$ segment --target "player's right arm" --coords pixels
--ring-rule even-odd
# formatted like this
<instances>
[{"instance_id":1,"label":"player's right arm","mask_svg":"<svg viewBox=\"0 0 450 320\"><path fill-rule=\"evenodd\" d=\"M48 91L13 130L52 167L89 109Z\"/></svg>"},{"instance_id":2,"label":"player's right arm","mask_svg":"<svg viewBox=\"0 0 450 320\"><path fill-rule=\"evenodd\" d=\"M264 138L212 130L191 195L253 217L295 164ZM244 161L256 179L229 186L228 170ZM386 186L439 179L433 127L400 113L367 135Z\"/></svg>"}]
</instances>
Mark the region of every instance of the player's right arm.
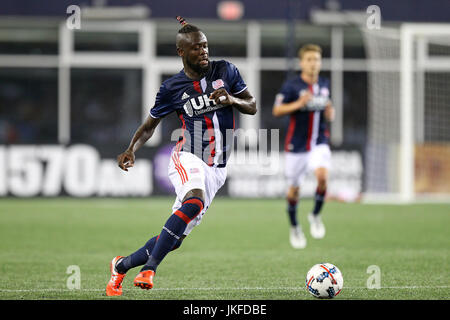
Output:
<instances>
[{"instance_id":1,"label":"player's right arm","mask_svg":"<svg viewBox=\"0 0 450 320\"><path fill-rule=\"evenodd\" d=\"M272 114L276 117L278 117L290 114L299 110L300 110L305 107L310 100L311 100L312 96L310 92L306 92L300 96L297 100L291 102L285 103L280 103L276 101L273 107Z\"/></svg>"},{"instance_id":2,"label":"player's right arm","mask_svg":"<svg viewBox=\"0 0 450 320\"><path fill-rule=\"evenodd\" d=\"M133 167L135 159L134 153L143 145L148 141L153 134L161 119L159 118L153 118L152 116L148 116L144 123L140 125L134 134L132 139L127 149L121 154L117 158L118 165L123 171L128 171L128 168Z\"/></svg>"}]
</instances>

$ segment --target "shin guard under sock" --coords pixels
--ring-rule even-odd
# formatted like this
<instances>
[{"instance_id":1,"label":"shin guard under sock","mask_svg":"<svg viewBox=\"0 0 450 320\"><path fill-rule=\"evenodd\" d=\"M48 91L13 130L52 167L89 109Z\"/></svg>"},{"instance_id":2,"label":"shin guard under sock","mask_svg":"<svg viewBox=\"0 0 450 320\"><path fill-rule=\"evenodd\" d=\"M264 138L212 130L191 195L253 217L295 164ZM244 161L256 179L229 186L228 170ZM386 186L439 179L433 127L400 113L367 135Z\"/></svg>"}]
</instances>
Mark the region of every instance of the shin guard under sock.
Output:
<instances>
[{"instance_id":1,"label":"shin guard under sock","mask_svg":"<svg viewBox=\"0 0 450 320\"><path fill-rule=\"evenodd\" d=\"M203 209L203 201L199 198L193 197L184 201L181 207L171 215L166 222L154 247L147 261L141 270L141 271L148 270L156 271L157 267L167 254L169 252L175 247L180 240L189 222L193 220Z\"/></svg>"}]
</instances>

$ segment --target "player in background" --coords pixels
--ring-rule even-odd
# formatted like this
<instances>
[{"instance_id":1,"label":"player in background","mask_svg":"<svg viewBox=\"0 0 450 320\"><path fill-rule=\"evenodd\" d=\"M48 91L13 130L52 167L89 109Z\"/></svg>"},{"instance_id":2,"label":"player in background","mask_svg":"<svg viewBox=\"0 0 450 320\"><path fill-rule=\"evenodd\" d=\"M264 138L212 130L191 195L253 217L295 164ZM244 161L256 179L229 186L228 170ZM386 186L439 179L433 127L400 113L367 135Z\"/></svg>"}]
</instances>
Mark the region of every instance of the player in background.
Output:
<instances>
[{"instance_id":1,"label":"player in background","mask_svg":"<svg viewBox=\"0 0 450 320\"><path fill-rule=\"evenodd\" d=\"M117 255L110 263L111 277L106 288L106 294L110 296L122 294L122 283L127 271L138 266L143 266L134 280L134 285L144 289L152 289L153 279L158 266L169 252L179 248L185 238L200 221L211 203L216 193L224 183L226 178L226 163L233 139L227 139L226 130L234 130L234 110L247 114L256 114L256 101L249 92L236 67L227 61L209 61L208 43L205 34L195 26L187 23L182 17L176 17L182 25L176 36L176 48L184 67L180 72L162 83L153 106L147 119L136 131L126 151L118 156L118 166L126 171L134 165L136 151L150 138L161 119L172 112L176 112L181 122L182 132L178 141L172 152L168 170L169 177L175 188L176 198L169 217L159 235L152 236L143 247L125 257Z\"/></svg>"},{"instance_id":2,"label":"player in background","mask_svg":"<svg viewBox=\"0 0 450 320\"><path fill-rule=\"evenodd\" d=\"M329 145L329 136L328 123L334 119L334 110L330 99L329 80L319 76L321 65L321 58L322 50L318 45L308 44L299 49L298 55L300 60L301 73L293 78L286 81L277 95L273 108L273 115L277 117L289 115L290 120L285 142L285 174L288 182L287 199L288 204L287 208L290 224L290 242L293 247L298 249L306 247L306 240L301 227L297 220L297 209L301 183L307 170L313 170L317 181L317 188L315 194L315 202L313 210L307 217L310 224L310 232L313 238L319 239L325 237L325 228L320 215L323 205L327 188L328 172L330 166L331 156Z\"/></svg>"}]
</instances>

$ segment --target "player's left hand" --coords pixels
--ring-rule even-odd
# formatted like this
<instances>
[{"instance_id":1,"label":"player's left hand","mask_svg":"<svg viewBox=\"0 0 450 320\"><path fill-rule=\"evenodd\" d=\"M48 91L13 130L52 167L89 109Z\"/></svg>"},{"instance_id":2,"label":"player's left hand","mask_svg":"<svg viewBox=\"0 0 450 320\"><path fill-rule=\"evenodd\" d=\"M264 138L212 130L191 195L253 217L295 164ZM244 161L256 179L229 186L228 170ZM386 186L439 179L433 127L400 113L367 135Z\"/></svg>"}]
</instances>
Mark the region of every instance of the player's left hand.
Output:
<instances>
[{"instance_id":1,"label":"player's left hand","mask_svg":"<svg viewBox=\"0 0 450 320\"><path fill-rule=\"evenodd\" d=\"M216 90L210 95L209 99L213 100L218 104L226 105L230 105L234 104L234 97L229 94L224 88L221 88Z\"/></svg>"},{"instance_id":2,"label":"player's left hand","mask_svg":"<svg viewBox=\"0 0 450 320\"><path fill-rule=\"evenodd\" d=\"M326 119L326 120L330 122L334 120L335 114L335 110L333 106L332 106L331 103L327 104L324 111L324 115Z\"/></svg>"}]
</instances>

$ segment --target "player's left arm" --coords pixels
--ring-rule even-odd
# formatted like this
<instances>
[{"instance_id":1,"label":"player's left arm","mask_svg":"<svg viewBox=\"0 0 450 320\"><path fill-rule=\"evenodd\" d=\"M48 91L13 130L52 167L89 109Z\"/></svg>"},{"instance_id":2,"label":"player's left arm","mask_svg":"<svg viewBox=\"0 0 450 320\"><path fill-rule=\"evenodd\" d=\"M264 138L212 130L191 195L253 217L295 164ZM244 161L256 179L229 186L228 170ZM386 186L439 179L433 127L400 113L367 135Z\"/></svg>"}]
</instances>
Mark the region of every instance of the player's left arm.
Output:
<instances>
[{"instance_id":1,"label":"player's left arm","mask_svg":"<svg viewBox=\"0 0 450 320\"><path fill-rule=\"evenodd\" d=\"M225 88L221 88L216 90L211 94L209 98L213 100L218 104L227 105L232 106L239 110L241 113L253 115L256 114L257 110L256 104L256 100L247 89L238 94L234 96L228 93Z\"/></svg>"},{"instance_id":2,"label":"player's left arm","mask_svg":"<svg viewBox=\"0 0 450 320\"><path fill-rule=\"evenodd\" d=\"M333 106L332 105L331 101L328 101L328 102L325 107L324 111L324 115L325 119L329 122L332 122L334 120L335 116L335 110Z\"/></svg>"}]
</instances>

